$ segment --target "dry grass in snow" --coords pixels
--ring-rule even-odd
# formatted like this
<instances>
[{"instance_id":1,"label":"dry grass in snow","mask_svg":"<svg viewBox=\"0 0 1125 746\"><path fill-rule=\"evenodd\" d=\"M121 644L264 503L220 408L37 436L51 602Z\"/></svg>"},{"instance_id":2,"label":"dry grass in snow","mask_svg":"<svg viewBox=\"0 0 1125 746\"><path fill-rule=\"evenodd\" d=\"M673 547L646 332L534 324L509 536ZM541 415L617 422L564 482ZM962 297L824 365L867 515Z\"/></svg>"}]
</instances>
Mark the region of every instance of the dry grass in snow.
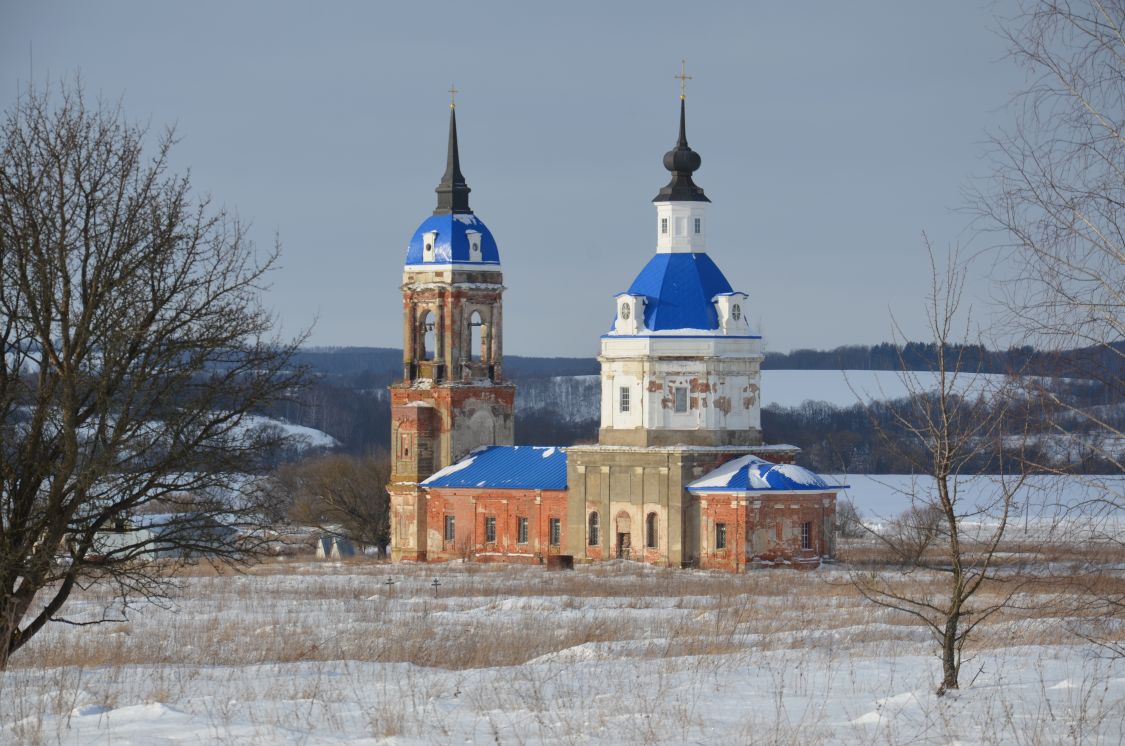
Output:
<instances>
[{"instance_id":1,"label":"dry grass in snow","mask_svg":"<svg viewBox=\"0 0 1125 746\"><path fill-rule=\"evenodd\" d=\"M1104 658L1071 631L1086 622L1057 579L1022 593L1017 608L982 626L962 671L963 690L940 698L932 694L940 671L928 633L904 615L867 605L847 583L847 572L832 567L813 572L763 571L740 575L657 569L621 561L556 573L537 567L460 564L424 566L355 563L271 562L242 575L200 572L187 576L172 609L150 608L125 622L89 628L55 626L35 639L0 677L0 741L26 743L665 743L1078 743L1125 738L1125 663ZM915 573L895 581L938 591L938 577ZM94 589L80 599L92 612L106 602Z\"/></svg>"}]
</instances>

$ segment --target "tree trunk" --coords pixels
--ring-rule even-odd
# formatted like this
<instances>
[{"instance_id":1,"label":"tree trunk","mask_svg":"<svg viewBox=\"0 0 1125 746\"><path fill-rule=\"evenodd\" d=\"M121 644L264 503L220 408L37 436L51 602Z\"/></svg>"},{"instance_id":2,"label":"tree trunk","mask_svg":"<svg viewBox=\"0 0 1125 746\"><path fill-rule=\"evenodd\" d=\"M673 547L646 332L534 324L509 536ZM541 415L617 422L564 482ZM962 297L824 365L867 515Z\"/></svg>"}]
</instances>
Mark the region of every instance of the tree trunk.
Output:
<instances>
[{"instance_id":1,"label":"tree trunk","mask_svg":"<svg viewBox=\"0 0 1125 746\"><path fill-rule=\"evenodd\" d=\"M937 691L938 696L943 695L946 691L959 689L958 679L959 675L959 665L956 646L959 623L959 611L950 612L947 618L942 638L942 654L943 676L942 682Z\"/></svg>"}]
</instances>

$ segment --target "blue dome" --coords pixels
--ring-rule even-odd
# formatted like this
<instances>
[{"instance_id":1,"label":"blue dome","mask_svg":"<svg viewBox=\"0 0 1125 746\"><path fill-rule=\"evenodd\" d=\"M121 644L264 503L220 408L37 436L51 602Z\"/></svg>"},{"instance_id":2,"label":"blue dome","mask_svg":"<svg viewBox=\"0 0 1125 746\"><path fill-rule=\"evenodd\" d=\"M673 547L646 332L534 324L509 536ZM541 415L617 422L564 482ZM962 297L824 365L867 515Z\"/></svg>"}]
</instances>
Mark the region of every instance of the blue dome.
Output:
<instances>
[{"instance_id":1,"label":"blue dome","mask_svg":"<svg viewBox=\"0 0 1125 746\"><path fill-rule=\"evenodd\" d=\"M777 491L783 492L844 489L847 485L830 485L820 476L803 467L791 464L776 464L751 455L747 455L729 462L688 485L687 489L691 491L712 492Z\"/></svg>"},{"instance_id":2,"label":"blue dome","mask_svg":"<svg viewBox=\"0 0 1125 746\"><path fill-rule=\"evenodd\" d=\"M732 288L716 264L704 253L656 253L640 272L628 290L629 294L646 296L647 300L644 315L644 321L647 329L655 331L678 329L714 330L719 328L719 320L712 301L716 295L732 292Z\"/></svg>"},{"instance_id":3,"label":"blue dome","mask_svg":"<svg viewBox=\"0 0 1125 746\"><path fill-rule=\"evenodd\" d=\"M409 244L405 261L405 265L466 263L499 265L500 261L496 243L489 229L472 213L456 213L450 214L434 215L426 219L416 230ZM466 232L471 230L481 233L481 258L479 262L472 262L470 255L470 245ZM433 258L427 262L424 257L424 234L436 230Z\"/></svg>"}]
</instances>

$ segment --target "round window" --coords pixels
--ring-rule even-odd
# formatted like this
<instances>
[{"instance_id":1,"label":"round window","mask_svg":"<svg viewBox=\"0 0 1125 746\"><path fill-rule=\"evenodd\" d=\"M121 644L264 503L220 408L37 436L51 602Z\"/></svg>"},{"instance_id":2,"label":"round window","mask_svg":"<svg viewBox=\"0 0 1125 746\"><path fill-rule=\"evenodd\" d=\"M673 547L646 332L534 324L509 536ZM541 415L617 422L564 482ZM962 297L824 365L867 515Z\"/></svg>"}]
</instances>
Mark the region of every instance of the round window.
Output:
<instances>
[{"instance_id":1,"label":"round window","mask_svg":"<svg viewBox=\"0 0 1125 746\"><path fill-rule=\"evenodd\" d=\"M620 315L623 320L627 320L630 318L631 310L629 304L622 304L621 308Z\"/></svg>"},{"instance_id":2,"label":"round window","mask_svg":"<svg viewBox=\"0 0 1125 746\"><path fill-rule=\"evenodd\" d=\"M739 320L741 316L741 309L739 304L733 304L731 311L731 315L734 320Z\"/></svg>"}]
</instances>

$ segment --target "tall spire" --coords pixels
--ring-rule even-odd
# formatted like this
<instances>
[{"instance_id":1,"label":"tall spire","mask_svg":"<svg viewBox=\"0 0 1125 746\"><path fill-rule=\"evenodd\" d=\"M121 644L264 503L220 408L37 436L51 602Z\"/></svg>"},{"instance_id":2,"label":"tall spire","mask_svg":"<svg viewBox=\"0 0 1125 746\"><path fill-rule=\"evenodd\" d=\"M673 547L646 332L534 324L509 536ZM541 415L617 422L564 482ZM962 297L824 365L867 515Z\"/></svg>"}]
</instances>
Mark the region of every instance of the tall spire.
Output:
<instances>
[{"instance_id":1,"label":"tall spire","mask_svg":"<svg viewBox=\"0 0 1125 746\"><path fill-rule=\"evenodd\" d=\"M456 124L455 105L451 99L450 109L449 132L446 170L438 186L435 190L438 195L437 207L434 211L434 215L471 213L468 200L470 190L460 169Z\"/></svg>"},{"instance_id":2,"label":"tall spire","mask_svg":"<svg viewBox=\"0 0 1125 746\"><path fill-rule=\"evenodd\" d=\"M654 202L673 201L710 201L705 195L703 189L693 182L692 175L701 165L701 157L687 144L686 131L685 97L681 92L680 105L679 134L676 146L664 155L663 164L673 174L670 182L662 188L653 200Z\"/></svg>"}]
</instances>

